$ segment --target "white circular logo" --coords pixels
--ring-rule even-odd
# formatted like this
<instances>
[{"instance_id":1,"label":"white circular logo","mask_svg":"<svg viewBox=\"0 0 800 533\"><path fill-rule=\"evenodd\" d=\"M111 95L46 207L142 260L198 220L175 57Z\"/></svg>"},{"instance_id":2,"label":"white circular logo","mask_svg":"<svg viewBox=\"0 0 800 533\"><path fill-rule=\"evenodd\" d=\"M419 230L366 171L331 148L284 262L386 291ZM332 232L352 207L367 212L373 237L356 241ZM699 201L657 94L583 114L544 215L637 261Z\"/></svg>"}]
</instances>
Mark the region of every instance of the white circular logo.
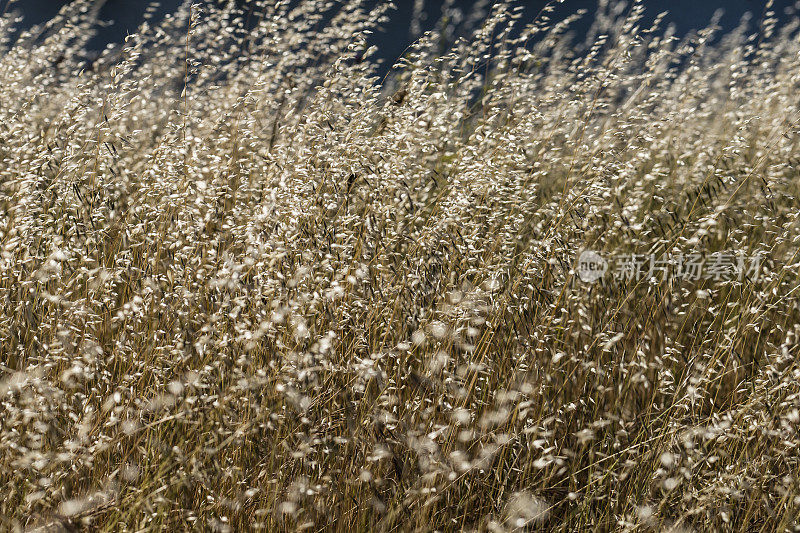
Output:
<instances>
[{"instance_id":1,"label":"white circular logo","mask_svg":"<svg viewBox=\"0 0 800 533\"><path fill-rule=\"evenodd\" d=\"M581 280L586 283L592 283L602 278L608 270L608 263L599 253L587 250L582 252L578 259L577 271Z\"/></svg>"}]
</instances>

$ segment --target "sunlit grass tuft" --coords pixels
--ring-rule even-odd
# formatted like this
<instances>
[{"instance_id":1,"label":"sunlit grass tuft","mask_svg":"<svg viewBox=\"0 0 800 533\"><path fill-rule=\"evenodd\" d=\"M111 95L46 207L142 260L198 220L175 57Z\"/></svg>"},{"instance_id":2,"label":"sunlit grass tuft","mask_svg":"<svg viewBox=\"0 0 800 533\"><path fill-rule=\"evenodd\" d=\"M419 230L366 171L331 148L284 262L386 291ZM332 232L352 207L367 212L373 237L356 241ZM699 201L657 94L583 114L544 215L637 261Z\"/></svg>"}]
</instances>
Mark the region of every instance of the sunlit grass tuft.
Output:
<instances>
[{"instance_id":1,"label":"sunlit grass tuft","mask_svg":"<svg viewBox=\"0 0 800 533\"><path fill-rule=\"evenodd\" d=\"M261 2L252 13L187 6L161 22L148 21L123 44L88 62L83 51L92 27L90 1L74 3L46 26L14 36L14 15L0 17L0 410L0 529L23 531L458 531L797 531L800 506L800 420L798 204L800 45L797 20L779 27L769 7L756 34L745 25L721 37L713 26L680 41L657 22L645 25L639 2L622 11L601 1L585 47L565 36L576 18L550 23L546 11L528 25L514 4L500 2L463 37L446 23L421 38L382 80L368 34L383 24L388 7L308 0L288 3ZM684 280L674 276L582 283L573 267L584 248L611 257L634 253L674 256L730 251L764 258L759 271L741 279Z\"/></svg>"}]
</instances>

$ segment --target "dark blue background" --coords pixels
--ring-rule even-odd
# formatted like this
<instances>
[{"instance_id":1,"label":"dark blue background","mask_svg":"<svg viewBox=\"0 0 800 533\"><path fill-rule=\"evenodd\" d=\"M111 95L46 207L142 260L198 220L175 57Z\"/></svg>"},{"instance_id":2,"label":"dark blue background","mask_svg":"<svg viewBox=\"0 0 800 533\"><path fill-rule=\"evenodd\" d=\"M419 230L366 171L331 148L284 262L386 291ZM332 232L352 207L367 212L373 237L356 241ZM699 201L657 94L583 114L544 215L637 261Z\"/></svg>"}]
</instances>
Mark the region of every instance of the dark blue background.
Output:
<instances>
[{"instance_id":1,"label":"dark blue background","mask_svg":"<svg viewBox=\"0 0 800 533\"><path fill-rule=\"evenodd\" d=\"M706 26L716 10L723 9L725 13L721 21L724 28L729 29L735 26L748 10L756 21L762 17L767 0L644 0L650 18L663 11L669 11L667 21L676 25L679 35ZM92 41L91 46L100 49L107 43L121 40L127 32L135 31L149 2L145 0L107 0L101 11L101 20L114 20L113 26L100 28L98 37ZM410 42L409 31L413 0L396 0L397 10L392 13L391 20L384 33L374 38L380 49L379 56L392 60L400 55ZM53 16L59 8L67 2L58 0L17 0L16 9L21 11L24 18L23 26L39 23ZM566 0L552 18L559 18L563 14L570 13L582 8L593 10L597 0ZM427 21L423 29L429 29L441 11L442 0L426 0ZM532 17L546 4L546 0L520 0L518 5L523 5L528 18ZM796 4L795 0L775 0L774 8L781 20L788 20L786 9ZM180 4L180 0L161 0L161 12L173 10ZM456 0L456 5L466 9L474 4L476 0ZM9 0L0 0L0 6L5 7ZM205 3L201 0L194 0L198 3Z\"/></svg>"}]
</instances>

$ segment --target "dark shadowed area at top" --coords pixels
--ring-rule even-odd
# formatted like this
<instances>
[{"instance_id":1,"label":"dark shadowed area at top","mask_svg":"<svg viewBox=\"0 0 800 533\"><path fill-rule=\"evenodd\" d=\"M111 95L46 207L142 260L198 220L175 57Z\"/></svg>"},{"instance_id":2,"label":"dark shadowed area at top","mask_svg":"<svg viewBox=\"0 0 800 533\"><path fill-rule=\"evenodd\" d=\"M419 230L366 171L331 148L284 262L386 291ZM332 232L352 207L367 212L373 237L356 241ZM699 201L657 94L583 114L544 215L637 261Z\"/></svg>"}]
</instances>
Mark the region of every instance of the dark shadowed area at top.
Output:
<instances>
[{"instance_id":1,"label":"dark shadowed area at top","mask_svg":"<svg viewBox=\"0 0 800 533\"><path fill-rule=\"evenodd\" d=\"M723 30L733 29L746 13L750 13L754 21L761 19L766 9L767 0L644 0L648 20L664 10L669 12L666 21L675 25L678 36L706 26L718 9L724 12L720 21ZM110 22L98 28L98 35L89 46L99 49L110 43L119 41L128 33L135 32L149 2L137 0L106 0L100 12L100 20ZM379 56L391 62L400 56L413 39L412 20L415 2L411 0L397 0L397 6L382 34L375 37L375 43L380 47ZM56 14L59 8L69 2L54 0L17 0L15 7L23 15L23 26L28 26L42 22ZM597 0L567 0L557 8L553 18L557 19L581 9L590 10L583 24L576 24L575 29L579 32L586 28ZM442 11L443 0L425 0L420 30L424 31L434 26ZM786 21L792 8L798 2L794 0L775 0L772 8L780 19ZM547 2L546 0L530 0L517 2L525 8L525 18L532 19ZM178 0L163 0L160 4L159 14L177 9L182 3ZM468 12L478 4L477 0L454 0L454 6ZM4 9L10 0L0 0L0 5ZM208 1L197 1L199 5ZM371 0L370 5L378 0Z\"/></svg>"}]
</instances>

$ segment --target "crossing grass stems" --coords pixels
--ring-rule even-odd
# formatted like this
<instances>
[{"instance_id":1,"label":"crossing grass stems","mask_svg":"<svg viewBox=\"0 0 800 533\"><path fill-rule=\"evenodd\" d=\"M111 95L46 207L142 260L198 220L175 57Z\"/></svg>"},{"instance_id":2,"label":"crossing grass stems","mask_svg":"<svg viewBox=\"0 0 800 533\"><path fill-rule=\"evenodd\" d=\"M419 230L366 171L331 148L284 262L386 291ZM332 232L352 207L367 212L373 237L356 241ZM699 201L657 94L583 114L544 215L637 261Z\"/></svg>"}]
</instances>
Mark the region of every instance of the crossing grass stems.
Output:
<instances>
[{"instance_id":1,"label":"crossing grass stems","mask_svg":"<svg viewBox=\"0 0 800 533\"><path fill-rule=\"evenodd\" d=\"M358 1L308 0L184 7L160 21L150 14L136 33L89 61L84 51L94 25L91 1L73 2L43 26L19 33L11 10L0 18L0 529L10 531L582 531L798 531L800 418L798 204L800 45L797 20L779 25L771 3L759 19L722 34L716 24L679 40L661 16L647 18L643 5L600 2L596 11L553 20L553 2L531 22L517 2L496 2L484 13L450 14L381 76L373 42L391 7ZM575 257L584 248L604 254L708 255L727 250L764 257L758 277L687 280L661 276L582 283L575 272ZM593 22L585 42L572 38L571 25L588 16Z\"/></svg>"}]
</instances>

